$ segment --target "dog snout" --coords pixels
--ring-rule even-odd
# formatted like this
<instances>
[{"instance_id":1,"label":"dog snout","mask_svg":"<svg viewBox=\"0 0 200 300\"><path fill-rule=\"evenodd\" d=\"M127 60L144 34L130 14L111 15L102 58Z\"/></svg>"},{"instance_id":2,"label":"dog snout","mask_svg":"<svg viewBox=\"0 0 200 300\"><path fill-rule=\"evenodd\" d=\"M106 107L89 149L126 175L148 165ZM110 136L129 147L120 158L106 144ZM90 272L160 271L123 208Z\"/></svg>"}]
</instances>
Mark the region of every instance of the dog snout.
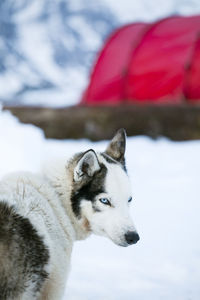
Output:
<instances>
[{"instance_id":1,"label":"dog snout","mask_svg":"<svg viewBox=\"0 0 200 300\"><path fill-rule=\"evenodd\" d=\"M140 238L137 232L133 231L128 231L125 235L125 239L126 241L129 245L136 244L139 240Z\"/></svg>"}]
</instances>

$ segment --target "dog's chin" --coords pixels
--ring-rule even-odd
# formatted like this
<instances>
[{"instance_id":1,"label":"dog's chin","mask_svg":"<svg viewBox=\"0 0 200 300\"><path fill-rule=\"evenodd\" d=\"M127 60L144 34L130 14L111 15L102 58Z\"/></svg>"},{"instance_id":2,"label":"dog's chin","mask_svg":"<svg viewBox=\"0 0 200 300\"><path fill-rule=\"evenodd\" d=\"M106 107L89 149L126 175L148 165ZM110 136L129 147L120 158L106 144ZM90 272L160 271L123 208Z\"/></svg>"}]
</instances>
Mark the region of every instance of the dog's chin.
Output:
<instances>
[{"instance_id":1,"label":"dog's chin","mask_svg":"<svg viewBox=\"0 0 200 300\"><path fill-rule=\"evenodd\" d=\"M127 247L130 245L125 241L116 241L113 239L111 239L113 243L117 245L118 246L123 247Z\"/></svg>"},{"instance_id":2,"label":"dog's chin","mask_svg":"<svg viewBox=\"0 0 200 300\"><path fill-rule=\"evenodd\" d=\"M110 240L116 245L122 247L127 247L130 245L124 240L116 240L109 235L108 235L104 229L92 229L92 232L95 234L99 236L103 236L108 238Z\"/></svg>"},{"instance_id":3,"label":"dog's chin","mask_svg":"<svg viewBox=\"0 0 200 300\"><path fill-rule=\"evenodd\" d=\"M127 243L114 243L118 246L123 247L128 247L130 245Z\"/></svg>"}]
</instances>

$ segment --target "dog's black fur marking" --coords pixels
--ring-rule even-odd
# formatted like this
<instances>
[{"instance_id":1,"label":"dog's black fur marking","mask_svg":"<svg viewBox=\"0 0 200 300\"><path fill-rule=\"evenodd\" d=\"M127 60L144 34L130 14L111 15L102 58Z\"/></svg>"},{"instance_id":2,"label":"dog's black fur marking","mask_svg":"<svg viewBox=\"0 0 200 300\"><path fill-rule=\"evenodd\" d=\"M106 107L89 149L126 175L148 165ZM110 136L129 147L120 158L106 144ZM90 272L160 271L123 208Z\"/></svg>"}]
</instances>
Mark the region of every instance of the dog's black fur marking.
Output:
<instances>
[{"instance_id":1,"label":"dog's black fur marking","mask_svg":"<svg viewBox=\"0 0 200 300\"><path fill-rule=\"evenodd\" d=\"M72 207L74 214L78 217L80 217L80 204L83 199L94 202L95 198L98 194L106 192L105 191L105 189L104 184L107 171L107 169L105 165L101 164L101 169L97 172L95 173L93 177L89 179L89 181L77 190L73 190L71 198Z\"/></svg>"},{"instance_id":2,"label":"dog's black fur marking","mask_svg":"<svg viewBox=\"0 0 200 300\"><path fill-rule=\"evenodd\" d=\"M102 154L101 152L101 154L107 162L113 164L117 164L118 162L112 158L107 154L103 152Z\"/></svg>"},{"instance_id":3,"label":"dog's black fur marking","mask_svg":"<svg viewBox=\"0 0 200 300\"><path fill-rule=\"evenodd\" d=\"M125 158L123 158L123 159L120 163L118 162L107 154L103 152L102 154L101 152L101 154L108 163L121 165L122 169L127 173L126 163L125 162Z\"/></svg>"},{"instance_id":4,"label":"dog's black fur marking","mask_svg":"<svg viewBox=\"0 0 200 300\"><path fill-rule=\"evenodd\" d=\"M5 300L17 299L24 293L31 280L33 288L33 296L39 292L45 280L48 276L48 273L44 270L49 260L49 252L42 239L38 234L36 230L27 218L23 217L16 212L15 209L4 202L0 202L0 299Z\"/></svg>"}]
</instances>

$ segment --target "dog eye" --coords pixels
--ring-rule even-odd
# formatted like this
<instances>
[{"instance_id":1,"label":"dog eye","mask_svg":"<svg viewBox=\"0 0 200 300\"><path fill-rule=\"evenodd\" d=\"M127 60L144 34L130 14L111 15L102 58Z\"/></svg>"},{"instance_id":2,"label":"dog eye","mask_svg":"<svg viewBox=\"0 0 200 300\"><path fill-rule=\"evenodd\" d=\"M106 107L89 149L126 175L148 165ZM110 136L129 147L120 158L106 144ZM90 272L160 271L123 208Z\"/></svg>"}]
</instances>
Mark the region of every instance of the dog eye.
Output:
<instances>
[{"instance_id":1,"label":"dog eye","mask_svg":"<svg viewBox=\"0 0 200 300\"><path fill-rule=\"evenodd\" d=\"M109 200L106 198L100 198L99 201L106 205L111 205Z\"/></svg>"},{"instance_id":2,"label":"dog eye","mask_svg":"<svg viewBox=\"0 0 200 300\"><path fill-rule=\"evenodd\" d=\"M132 197L130 197L128 201L130 203L132 201Z\"/></svg>"}]
</instances>

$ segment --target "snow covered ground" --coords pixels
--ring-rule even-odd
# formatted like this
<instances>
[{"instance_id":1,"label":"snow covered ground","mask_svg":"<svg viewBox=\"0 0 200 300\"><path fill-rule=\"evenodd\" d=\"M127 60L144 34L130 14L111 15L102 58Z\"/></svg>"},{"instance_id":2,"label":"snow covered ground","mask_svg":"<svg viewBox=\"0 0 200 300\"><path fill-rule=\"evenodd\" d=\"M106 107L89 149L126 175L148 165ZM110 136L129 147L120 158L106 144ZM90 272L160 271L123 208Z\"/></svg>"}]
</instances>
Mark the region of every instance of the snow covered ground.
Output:
<instances>
[{"instance_id":1,"label":"snow covered ground","mask_svg":"<svg viewBox=\"0 0 200 300\"><path fill-rule=\"evenodd\" d=\"M200 168L200 141L188 142L172 142L166 139L155 141L142 136L135 138L128 138L127 149L127 163L132 185L133 195L132 212L135 223L140 234L141 240L137 245L126 248L120 248L104 238L94 236L85 241L77 242L73 250L72 267L65 296L66 300L156 300L160 299L169 300L200 300L200 220L199 216L200 204L199 172ZM42 131L30 125L22 125L7 112L0 112L0 177L9 171L24 170L38 171L41 162L46 158L63 155L69 156L77 150L85 150L92 147L103 151L107 142L92 143L86 140L76 141L71 140L65 141L45 140Z\"/></svg>"}]
</instances>

